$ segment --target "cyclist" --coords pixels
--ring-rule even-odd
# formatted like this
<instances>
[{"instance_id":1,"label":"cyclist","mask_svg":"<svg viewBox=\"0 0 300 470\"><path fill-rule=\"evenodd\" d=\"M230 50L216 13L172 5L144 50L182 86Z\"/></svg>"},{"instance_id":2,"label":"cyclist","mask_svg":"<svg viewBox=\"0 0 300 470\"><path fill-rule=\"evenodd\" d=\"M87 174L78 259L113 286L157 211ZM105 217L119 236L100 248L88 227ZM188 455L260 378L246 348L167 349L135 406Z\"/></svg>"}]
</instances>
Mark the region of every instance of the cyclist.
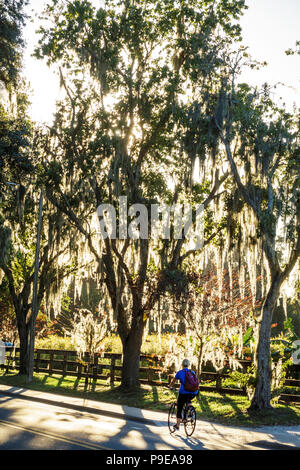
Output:
<instances>
[{"instance_id":1,"label":"cyclist","mask_svg":"<svg viewBox=\"0 0 300 470\"><path fill-rule=\"evenodd\" d=\"M172 388L176 380L180 380L181 385L179 391L177 403L177 422L173 429L174 431L179 430L180 425L182 418L182 411L185 404L189 402L198 394L198 390L195 392L186 391L184 387L185 381L185 375L186 371L190 370L189 368L190 362L188 359L184 359L182 363L182 369L177 372L175 376L169 384L169 388Z\"/></svg>"}]
</instances>

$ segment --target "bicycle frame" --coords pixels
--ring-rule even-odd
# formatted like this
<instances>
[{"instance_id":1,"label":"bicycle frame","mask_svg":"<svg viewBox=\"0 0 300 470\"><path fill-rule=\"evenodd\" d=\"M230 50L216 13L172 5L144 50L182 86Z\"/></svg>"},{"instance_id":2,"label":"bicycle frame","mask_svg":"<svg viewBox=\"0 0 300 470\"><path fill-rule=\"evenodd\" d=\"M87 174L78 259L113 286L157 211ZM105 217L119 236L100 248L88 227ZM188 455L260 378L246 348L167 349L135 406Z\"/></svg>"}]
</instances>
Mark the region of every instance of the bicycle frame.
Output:
<instances>
[{"instance_id":1,"label":"bicycle frame","mask_svg":"<svg viewBox=\"0 0 300 470\"><path fill-rule=\"evenodd\" d=\"M192 435L195 429L196 423L196 411L190 401L184 404L182 412L182 422L184 426L185 432L188 437ZM174 401L170 406L168 416L168 426L171 434L174 432L174 426L173 421L177 420L177 401Z\"/></svg>"}]
</instances>

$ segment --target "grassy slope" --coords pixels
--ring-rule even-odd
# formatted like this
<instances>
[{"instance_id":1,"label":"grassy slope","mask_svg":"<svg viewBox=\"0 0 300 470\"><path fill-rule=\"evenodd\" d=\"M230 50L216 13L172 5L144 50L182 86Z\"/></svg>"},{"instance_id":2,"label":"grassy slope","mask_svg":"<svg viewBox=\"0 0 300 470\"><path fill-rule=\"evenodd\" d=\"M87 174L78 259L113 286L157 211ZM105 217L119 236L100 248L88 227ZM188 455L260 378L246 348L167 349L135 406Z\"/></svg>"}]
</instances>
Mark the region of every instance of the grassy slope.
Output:
<instances>
[{"instance_id":1,"label":"grassy slope","mask_svg":"<svg viewBox=\"0 0 300 470\"><path fill-rule=\"evenodd\" d=\"M167 411L170 403L174 400L176 394L164 387L148 386L144 385L139 389L130 393L121 392L118 387L111 387L102 381L92 382L86 388L84 379L79 380L71 376L64 377L56 375L34 374L34 380L28 385L24 376L20 376L13 372L7 373L0 371L0 383L8 385L33 389L51 393L55 393L78 397L85 397L89 399L110 403L114 403L142 408L163 411ZM271 425L300 425L300 406L274 405L274 409L263 413L248 413L249 402L246 397L240 396L221 395L215 392L201 392L194 402L199 420L207 420L230 425L248 426Z\"/></svg>"}]
</instances>

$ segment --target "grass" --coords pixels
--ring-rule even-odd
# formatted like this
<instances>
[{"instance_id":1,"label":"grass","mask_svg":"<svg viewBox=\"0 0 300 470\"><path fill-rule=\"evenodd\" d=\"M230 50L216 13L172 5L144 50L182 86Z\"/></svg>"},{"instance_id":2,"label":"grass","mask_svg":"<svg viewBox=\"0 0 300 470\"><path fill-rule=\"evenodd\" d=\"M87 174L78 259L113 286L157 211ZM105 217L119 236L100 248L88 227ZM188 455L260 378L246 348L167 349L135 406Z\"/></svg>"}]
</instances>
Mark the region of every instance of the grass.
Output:
<instances>
[{"instance_id":1,"label":"grass","mask_svg":"<svg viewBox=\"0 0 300 470\"><path fill-rule=\"evenodd\" d=\"M141 408L167 412L171 402L176 398L176 393L171 391L164 387L160 387L145 385L130 393L125 393L117 387L112 387L103 381L98 380L91 383L86 387L84 378L79 380L75 377L56 375L49 375L42 373L35 373L33 380L30 384L26 384L26 378L12 371L8 372L0 371L0 383L5 385L21 387L45 392L84 398L109 403L119 404ZM198 420L203 420L230 425L243 426L279 425L284 426L300 424L300 406L280 404L274 404L274 408L265 412L249 413L248 408L250 404L247 397L241 396L220 394L216 392L201 391L198 396L193 402L197 411Z\"/></svg>"}]
</instances>

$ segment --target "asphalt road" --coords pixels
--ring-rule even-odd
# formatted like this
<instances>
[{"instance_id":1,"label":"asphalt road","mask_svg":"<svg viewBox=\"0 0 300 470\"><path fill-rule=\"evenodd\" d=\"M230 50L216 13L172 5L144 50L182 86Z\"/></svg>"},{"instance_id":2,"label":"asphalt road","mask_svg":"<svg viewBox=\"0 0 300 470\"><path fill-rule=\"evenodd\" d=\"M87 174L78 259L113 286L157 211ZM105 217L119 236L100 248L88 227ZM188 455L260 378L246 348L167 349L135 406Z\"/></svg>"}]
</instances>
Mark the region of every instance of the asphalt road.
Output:
<instances>
[{"instance_id":1,"label":"asphalt road","mask_svg":"<svg viewBox=\"0 0 300 470\"><path fill-rule=\"evenodd\" d=\"M275 428L256 430L251 430L226 427L202 421L198 422L194 435L189 438L185 436L183 429L174 435L170 435L165 418L161 420L140 422L130 419L126 419L126 415L119 417L99 414L67 408L56 404L43 403L14 396L0 395L0 450L44 450L127 451L157 451L242 450L300 450L300 426L295 429L276 429L275 435Z\"/></svg>"},{"instance_id":2,"label":"asphalt road","mask_svg":"<svg viewBox=\"0 0 300 470\"><path fill-rule=\"evenodd\" d=\"M186 450L203 449L203 443L197 438L186 438L183 433L176 436L170 436L167 426L152 426L142 423L93 414L66 409L62 407L27 401L15 397L0 396L0 450L129 450Z\"/></svg>"}]
</instances>

